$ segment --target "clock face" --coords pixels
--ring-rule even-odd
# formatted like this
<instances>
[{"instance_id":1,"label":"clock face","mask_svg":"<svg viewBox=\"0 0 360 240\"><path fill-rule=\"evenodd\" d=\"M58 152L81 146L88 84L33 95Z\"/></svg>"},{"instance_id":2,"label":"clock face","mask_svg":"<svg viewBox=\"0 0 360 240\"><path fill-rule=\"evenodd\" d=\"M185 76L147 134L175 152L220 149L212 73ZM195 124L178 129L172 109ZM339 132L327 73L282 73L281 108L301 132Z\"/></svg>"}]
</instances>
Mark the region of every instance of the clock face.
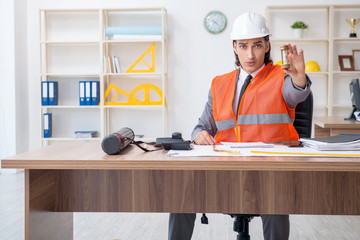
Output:
<instances>
[{"instance_id":1,"label":"clock face","mask_svg":"<svg viewBox=\"0 0 360 240\"><path fill-rule=\"evenodd\" d=\"M218 11L213 11L208 14L207 15L204 20L204 24L207 31L211 33L216 34L220 33L226 28L227 20L224 14Z\"/></svg>"}]
</instances>

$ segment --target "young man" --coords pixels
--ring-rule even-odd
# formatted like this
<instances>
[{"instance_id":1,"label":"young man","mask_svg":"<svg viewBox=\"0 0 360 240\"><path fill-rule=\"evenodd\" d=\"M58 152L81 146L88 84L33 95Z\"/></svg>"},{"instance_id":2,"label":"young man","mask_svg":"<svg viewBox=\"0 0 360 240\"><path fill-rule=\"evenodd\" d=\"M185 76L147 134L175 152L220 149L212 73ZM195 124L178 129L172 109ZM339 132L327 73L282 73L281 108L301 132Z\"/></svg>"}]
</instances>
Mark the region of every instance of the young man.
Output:
<instances>
[{"instance_id":1,"label":"young man","mask_svg":"<svg viewBox=\"0 0 360 240\"><path fill-rule=\"evenodd\" d=\"M235 20L231 35L236 62L239 68L231 72L214 78L208 96L208 101L201 117L192 134L192 138L196 144L209 145L224 142L262 142L282 144L297 144L299 136L292 124L295 117L295 106L306 99L310 92L311 80L305 75L305 64L302 50L297 51L296 45L289 45L288 60L291 68L284 70L278 65L273 65L270 56L271 46L269 40L270 32L265 18L259 14L248 12L241 15ZM288 239L290 226L288 215L261 215L265 240L277 240ZM169 227L169 240L190 240L192 235L196 214L170 214Z\"/></svg>"}]
</instances>

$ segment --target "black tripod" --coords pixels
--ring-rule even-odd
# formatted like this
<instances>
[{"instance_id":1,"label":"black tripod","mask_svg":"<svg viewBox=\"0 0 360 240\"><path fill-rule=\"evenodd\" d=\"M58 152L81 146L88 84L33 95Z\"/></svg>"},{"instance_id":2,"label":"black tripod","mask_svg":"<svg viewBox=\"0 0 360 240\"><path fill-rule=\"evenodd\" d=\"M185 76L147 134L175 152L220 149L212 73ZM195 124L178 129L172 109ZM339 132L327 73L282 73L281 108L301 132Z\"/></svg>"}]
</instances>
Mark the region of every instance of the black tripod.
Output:
<instances>
[{"instance_id":1,"label":"black tripod","mask_svg":"<svg viewBox=\"0 0 360 240\"><path fill-rule=\"evenodd\" d=\"M249 229L249 223L253 217L254 218L255 216L259 216L261 215L256 215L238 214L230 214L230 215L233 219L235 217L233 230L238 233L237 238L237 240L250 240Z\"/></svg>"}]
</instances>

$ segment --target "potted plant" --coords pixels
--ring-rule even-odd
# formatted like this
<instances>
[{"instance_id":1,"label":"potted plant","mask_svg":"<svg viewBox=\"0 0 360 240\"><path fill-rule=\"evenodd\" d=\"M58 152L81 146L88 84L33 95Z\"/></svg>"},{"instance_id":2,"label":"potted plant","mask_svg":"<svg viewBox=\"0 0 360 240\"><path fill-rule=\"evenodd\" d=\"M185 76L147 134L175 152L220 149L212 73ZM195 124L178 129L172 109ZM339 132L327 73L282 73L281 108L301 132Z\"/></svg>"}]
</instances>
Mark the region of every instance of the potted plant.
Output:
<instances>
[{"instance_id":1,"label":"potted plant","mask_svg":"<svg viewBox=\"0 0 360 240\"><path fill-rule=\"evenodd\" d=\"M302 21L298 21L294 22L291 26L291 27L294 31L294 37L297 38L302 38L303 36L303 30L308 28L308 25L306 24Z\"/></svg>"}]
</instances>

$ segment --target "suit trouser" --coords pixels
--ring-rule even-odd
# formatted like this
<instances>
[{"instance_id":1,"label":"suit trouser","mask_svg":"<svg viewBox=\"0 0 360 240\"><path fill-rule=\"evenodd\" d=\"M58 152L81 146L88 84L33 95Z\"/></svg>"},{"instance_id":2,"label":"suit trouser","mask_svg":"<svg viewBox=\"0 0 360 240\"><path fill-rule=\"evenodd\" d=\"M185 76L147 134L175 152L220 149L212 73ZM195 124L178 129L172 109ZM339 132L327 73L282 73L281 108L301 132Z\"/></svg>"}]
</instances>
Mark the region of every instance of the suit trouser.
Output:
<instances>
[{"instance_id":1,"label":"suit trouser","mask_svg":"<svg viewBox=\"0 0 360 240\"><path fill-rule=\"evenodd\" d=\"M261 215L262 220L263 224L263 232L265 240L288 240L290 231L289 215ZM192 235L195 223L196 214L171 213L169 219L169 229L168 240L190 240Z\"/></svg>"}]
</instances>

